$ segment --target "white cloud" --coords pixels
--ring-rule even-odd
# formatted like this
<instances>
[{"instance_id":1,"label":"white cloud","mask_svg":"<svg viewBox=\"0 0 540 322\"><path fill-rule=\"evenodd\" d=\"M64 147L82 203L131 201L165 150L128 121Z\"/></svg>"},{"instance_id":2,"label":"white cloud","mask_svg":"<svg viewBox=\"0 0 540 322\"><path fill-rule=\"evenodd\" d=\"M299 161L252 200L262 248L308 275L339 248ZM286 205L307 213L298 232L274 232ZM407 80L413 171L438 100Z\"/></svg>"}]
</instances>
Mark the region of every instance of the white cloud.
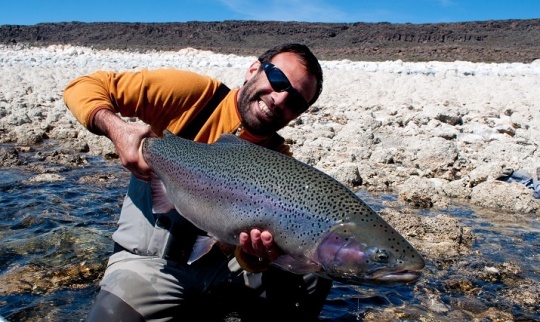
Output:
<instances>
[{"instance_id":1,"label":"white cloud","mask_svg":"<svg viewBox=\"0 0 540 322\"><path fill-rule=\"evenodd\" d=\"M244 16L242 19L251 20L278 21L296 21L319 22L340 22L345 20L347 14L341 11L337 8L321 0L313 0L309 1L301 0L274 0L260 1L236 0L219 0L232 10Z\"/></svg>"}]
</instances>

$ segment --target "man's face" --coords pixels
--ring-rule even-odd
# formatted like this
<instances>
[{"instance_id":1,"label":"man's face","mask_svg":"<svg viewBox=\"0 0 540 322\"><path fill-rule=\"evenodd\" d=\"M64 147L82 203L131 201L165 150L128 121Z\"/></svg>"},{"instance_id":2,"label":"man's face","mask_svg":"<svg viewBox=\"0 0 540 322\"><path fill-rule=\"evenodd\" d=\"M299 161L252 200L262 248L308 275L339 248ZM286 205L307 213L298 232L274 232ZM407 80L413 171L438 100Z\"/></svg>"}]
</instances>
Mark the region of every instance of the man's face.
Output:
<instances>
[{"instance_id":1,"label":"man's face","mask_svg":"<svg viewBox=\"0 0 540 322\"><path fill-rule=\"evenodd\" d=\"M260 62L256 62L250 68L246 76L246 83L240 90L238 96L238 107L245 128L254 134L261 135L269 135L284 127L292 120L298 117L300 113L296 112L288 105L290 93L286 91L278 92L273 89L264 71L260 69ZM295 54L289 53L282 53L275 56L271 62L284 73L294 89L308 102L315 96L317 86L315 77L310 74L302 64L300 60Z\"/></svg>"}]
</instances>

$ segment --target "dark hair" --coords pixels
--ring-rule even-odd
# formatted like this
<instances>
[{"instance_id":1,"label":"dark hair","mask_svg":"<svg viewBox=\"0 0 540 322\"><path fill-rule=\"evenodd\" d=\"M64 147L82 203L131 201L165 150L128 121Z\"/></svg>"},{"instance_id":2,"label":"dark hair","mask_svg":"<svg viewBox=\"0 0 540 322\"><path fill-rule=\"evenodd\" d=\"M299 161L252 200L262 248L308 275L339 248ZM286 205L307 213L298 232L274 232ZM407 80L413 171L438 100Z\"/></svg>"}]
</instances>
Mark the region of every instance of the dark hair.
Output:
<instances>
[{"instance_id":1,"label":"dark hair","mask_svg":"<svg viewBox=\"0 0 540 322\"><path fill-rule=\"evenodd\" d=\"M287 44L283 44L270 49L261 55L258 59L261 63L270 62L271 59L278 54L288 52L296 54L301 60L303 64L312 75L316 78L317 84L317 89L315 95L312 100L308 102L310 106L317 100L320 95L322 91L323 81L323 72L318 60L310 50L308 47L302 44L291 43Z\"/></svg>"}]
</instances>

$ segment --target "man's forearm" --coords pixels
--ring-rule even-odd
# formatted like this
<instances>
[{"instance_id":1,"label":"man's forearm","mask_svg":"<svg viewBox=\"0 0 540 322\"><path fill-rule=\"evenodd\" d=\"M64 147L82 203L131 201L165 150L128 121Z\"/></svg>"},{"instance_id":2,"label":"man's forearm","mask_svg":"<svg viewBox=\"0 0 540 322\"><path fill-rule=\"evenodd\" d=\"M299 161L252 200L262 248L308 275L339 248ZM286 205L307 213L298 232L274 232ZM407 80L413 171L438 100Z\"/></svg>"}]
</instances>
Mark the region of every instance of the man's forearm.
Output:
<instances>
[{"instance_id":1,"label":"man's forearm","mask_svg":"<svg viewBox=\"0 0 540 322\"><path fill-rule=\"evenodd\" d=\"M126 124L127 123L123 120L111 110L106 108L103 108L96 112L92 120L92 127L94 132L99 135L103 135L107 137L112 141L115 142L116 139Z\"/></svg>"}]
</instances>

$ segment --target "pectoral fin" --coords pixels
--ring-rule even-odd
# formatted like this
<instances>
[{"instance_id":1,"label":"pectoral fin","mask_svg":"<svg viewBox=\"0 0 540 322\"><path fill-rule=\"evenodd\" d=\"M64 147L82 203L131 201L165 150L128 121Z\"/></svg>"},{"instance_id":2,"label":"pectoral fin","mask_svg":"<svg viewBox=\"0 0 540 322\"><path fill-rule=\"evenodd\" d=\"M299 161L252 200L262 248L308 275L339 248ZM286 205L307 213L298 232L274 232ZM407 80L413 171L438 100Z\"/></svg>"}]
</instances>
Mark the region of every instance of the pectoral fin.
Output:
<instances>
[{"instance_id":1,"label":"pectoral fin","mask_svg":"<svg viewBox=\"0 0 540 322\"><path fill-rule=\"evenodd\" d=\"M213 246L217 241L217 240L211 237L205 236L198 236L193 247L192 253L191 253L187 263L190 265L194 262L199 259L203 256L210 251Z\"/></svg>"},{"instance_id":2,"label":"pectoral fin","mask_svg":"<svg viewBox=\"0 0 540 322\"><path fill-rule=\"evenodd\" d=\"M174 204L170 201L167 195L167 191L165 186L161 180L157 176L155 173L152 173L151 180L152 202L152 211L155 213L166 213L175 208Z\"/></svg>"}]
</instances>

